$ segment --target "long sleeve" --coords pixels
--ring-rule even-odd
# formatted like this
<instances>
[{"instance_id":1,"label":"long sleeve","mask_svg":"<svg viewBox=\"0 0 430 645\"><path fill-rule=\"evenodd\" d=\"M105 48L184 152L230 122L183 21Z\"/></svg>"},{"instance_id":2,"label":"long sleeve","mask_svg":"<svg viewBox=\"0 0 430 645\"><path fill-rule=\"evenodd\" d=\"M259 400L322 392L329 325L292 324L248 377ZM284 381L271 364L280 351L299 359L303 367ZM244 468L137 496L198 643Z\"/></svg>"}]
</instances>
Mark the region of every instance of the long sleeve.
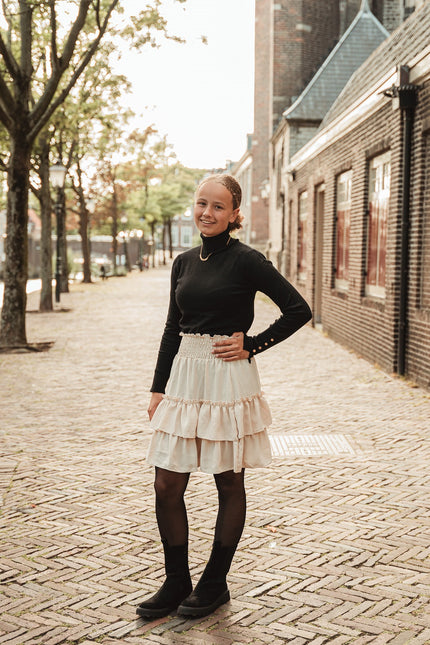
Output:
<instances>
[{"instance_id":1,"label":"long sleeve","mask_svg":"<svg viewBox=\"0 0 430 645\"><path fill-rule=\"evenodd\" d=\"M169 308L164 330L160 345L153 381L151 388L151 392L157 392L164 393L166 384L169 377L173 360L178 350L180 343L180 328L179 324L181 313L177 305L175 295L176 286L180 268L180 261L177 257L172 265L171 278Z\"/></svg>"},{"instance_id":2,"label":"long sleeve","mask_svg":"<svg viewBox=\"0 0 430 645\"><path fill-rule=\"evenodd\" d=\"M312 318L312 313L307 303L297 290L285 279L261 253L254 251L247 264L247 271L249 271L249 278L254 287L268 296L281 310L281 315L275 322L262 332L254 336L245 336L244 347L251 355L255 355L273 346L289 337Z\"/></svg>"}]
</instances>

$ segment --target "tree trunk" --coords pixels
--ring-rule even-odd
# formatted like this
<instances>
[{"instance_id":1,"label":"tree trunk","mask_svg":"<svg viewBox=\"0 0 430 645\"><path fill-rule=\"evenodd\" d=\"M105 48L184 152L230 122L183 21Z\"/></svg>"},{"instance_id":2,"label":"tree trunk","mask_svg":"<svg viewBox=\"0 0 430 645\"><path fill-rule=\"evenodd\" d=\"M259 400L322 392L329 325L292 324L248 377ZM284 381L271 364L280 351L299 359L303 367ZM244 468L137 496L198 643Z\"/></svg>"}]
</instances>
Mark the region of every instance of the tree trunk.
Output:
<instances>
[{"instance_id":1,"label":"tree trunk","mask_svg":"<svg viewBox=\"0 0 430 645\"><path fill-rule=\"evenodd\" d=\"M39 306L39 311L44 312L53 310L52 286L52 205L50 192L49 173L49 156L50 146L46 139L41 141L40 170L41 187L38 195L40 200L42 226L41 237L41 267L40 265L42 285Z\"/></svg>"},{"instance_id":2,"label":"tree trunk","mask_svg":"<svg viewBox=\"0 0 430 645\"><path fill-rule=\"evenodd\" d=\"M169 258L172 259L173 257L173 251L172 232L172 219L169 218L167 225L168 227L168 236L169 254Z\"/></svg>"},{"instance_id":3,"label":"tree trunk","mask_svg":"<svg viewBox=\"0 0 430 645\"><path fill-rule=\"evenodd\" d=\"M151 230L152 244L151 248L152 262L152 268L155 268L155 253L156 249L155 232L155 221L150 223Z\"/></svg>"},{"instance_id":4,"label":"tree trunk","mask_svg":"<svg viewBox=\"0 0 430 645\"><path fill-rule=\"evenodd\" d=\"M162 249L163 265L166 265L166 242L167 228L167 224L166 220L163 221L162 238Z\"/></svg>"},{"instance_id":5,"label":"tree trunk","mask_svg":"<svg viewBox=\"0 0 430 645\"><path fill-rule=\"evenodd\" d=\"M61 276L60 280L61 284L61 293L69 293L69 271L67 249L66 213L65 202L65 191L62 187L59 192L60 196L60 216L61 220L60 235L61 270Z\"/></svg>"},{"instance_id":6,"label":"tree trunk","mask_svg":"<svg viewBox=\"0 0 430 645\"><path fill-rule=\"evenodd\" d=\"M127 272L131 272L131 266L129 254L128 249L128 244L124 238L124 246L125 264L126 270Z\"/></svg>"},{"instance_id":7,"label":"tree trunk","mask_svg":"<svg viewBox=\"0 0 430 645\"><path fill-rule=\"evenodd\" d=\"M89 212L86 204L83 186L82 185L82 173L80 164L80 160L77 161L77 170L78 184L73 186L78 196L79 208L79 231L81 238L81 243L83 262L83 283L92 283L91 268L91 254L89 234Z\"/></svg>"},{"instance_id":8,"label":"tree trunk","mask_svg":"<svg viewBox=\"0 0 430 645\"><path fill-rule=\"evenodd\" d=\"M11 153L9 162L8 181L6 258L4 274L4 298L1 318L0 341L0 346L7 347L26 346L27 342L25 321L26 301L26 287L28 271L28 206L29 174L31 147L22 129L18 128L11 136Z\"/></svg>"},{"instance_id":9,"label":"tree trunk","mask_svg":"<svg viewBox=\"0 0 430 645\"><path fill-rule=\"evenodd\" d=\"M81 238L81 244L83 259L83 283L92 283L91 269L90 246L89 242L88 227L89 220L88 211L84 202L80 203L80 217L79 230Z\"/></svg>"}]
</instances>

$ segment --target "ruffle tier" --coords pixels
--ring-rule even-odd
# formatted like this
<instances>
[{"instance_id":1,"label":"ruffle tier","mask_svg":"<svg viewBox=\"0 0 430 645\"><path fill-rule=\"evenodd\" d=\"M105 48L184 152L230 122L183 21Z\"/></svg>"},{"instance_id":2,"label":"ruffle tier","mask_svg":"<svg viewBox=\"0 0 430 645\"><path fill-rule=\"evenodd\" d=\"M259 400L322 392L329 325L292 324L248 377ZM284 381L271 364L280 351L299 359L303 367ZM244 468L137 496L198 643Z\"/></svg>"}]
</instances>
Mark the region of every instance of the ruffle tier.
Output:
<instances>
[{"instance_id":1,"label":"ruffle tier","mask_svg":"<svg viewBox=\"0 0 430 645\"><path fill-rule=\"evenodd\" d=\"M211 352L216 337L184 335L179 351L174 360L165 396L157 408L151 422L153 433L147 457L147 463L177 472L193 472L199 469L205 472L218 473L233 470L238 473L243 468L267 466L271 460L271 450L266 428L271 424L270 409L261 391L261 386L255 360L226 362L214 357Z\"/></svg>"}]
</instances>

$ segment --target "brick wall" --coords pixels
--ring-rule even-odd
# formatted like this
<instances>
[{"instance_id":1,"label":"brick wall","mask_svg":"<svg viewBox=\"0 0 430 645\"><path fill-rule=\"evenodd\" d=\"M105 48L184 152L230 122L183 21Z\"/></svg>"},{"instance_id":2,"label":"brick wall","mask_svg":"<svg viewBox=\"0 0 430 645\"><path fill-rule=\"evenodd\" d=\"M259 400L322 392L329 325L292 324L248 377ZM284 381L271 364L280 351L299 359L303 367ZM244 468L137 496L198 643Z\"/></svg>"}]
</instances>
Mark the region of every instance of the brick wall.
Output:
<instances>
[{"instance_id":1,"label":"brick wall","mask_svg":"<svg viewBox=\"0 0 430 645\"><path fill-rule=\"evenodd\" d=\"M360 8L362 0L340 0L339 4L340 6L340 34L343 34L351 23L357 14Z\"/></svg>"},{"instance_id":2,"label":"brick wall","mask_svg":"<svg viewBox=\"0 0 430 645\"><path fill-rule=\"evenodd\" d=\"M318 0L284 0L280 2L275 2L273 6L273 123L271 127L275 127L283 112L303 90L326 57L336 42L339 34L339 0L327 0L323 3Z\"/></svg>"},{"instance_id":3,"label":"brick wall","mask_svg":"<svg viewBox=\"0 0 430 645\"><path fill-rule=\"evenodd\" d=\"M400 273L399 265L401 238L402 172L402 116L399 110L392 110L391 100L387 100L383 108L341 139L335 142L297 171L289 195L292 200L292 219L289 243L291 260L289 275L311 303L315 301L315 249L312 242L315 234L314 192L317 185L325 183L325 196L322 270L322 322L324 330L338 342L353 349L388 372L394 372L397 366L397 353ZM420 92L413 134L409 293L407 356L406 364L407 374L423 386L430 387L430 291L428 285L430 274L430 85L429 81ZM391 186L387 235L386 294L384 300L365 296L368 171L369 159L387 150L391 150ZM352 170L352 197L350 243L349 286L347 293L334 289L336 185L337 175L348 169ZM297 277L297 211L299 194L307 189L311 209L308 224L308 274L305 283L299 284Z\"/></svg>"},{"instance_id":4,"label":"brick wall","mask_svg":"<svg viewBox=\"0 0 430 645\"><path fill-rule=\"evenodd\" d=\"M401 23L409 14L409 12L419 4L420 0L368 0L369 7L373 13L384 26L390 32L397 28ZM340 32L341 34L346 30L353 20L360 9L363 0L340 0Z\"/></svg>"},{"instance_id":5,"label":"brick wall","mask_svg":"<svg viewBox=\"0 0 430 645\"><path fill-rule=\"evenodd\" d=\"M408 307L409 315L408 322L409 328L406 361L406 368L408 375L419 383L430 388L430 353L429 349L430 339L430 80L421 84L421 89L418 95L418 102L414 126L412 166L410 244L409 299Z\"/></svg>"},{"instance_id":6,"label":"brick wall","mask_svg":"<svg viewBox=\"0 0 430 645\"><path fill-rule=\"evenodd\" d=\"M402 23L404 19L404 0L383 0L383 11L382 22L388 31L392 31L398 27Z\"/></svg>"}]
</instances>

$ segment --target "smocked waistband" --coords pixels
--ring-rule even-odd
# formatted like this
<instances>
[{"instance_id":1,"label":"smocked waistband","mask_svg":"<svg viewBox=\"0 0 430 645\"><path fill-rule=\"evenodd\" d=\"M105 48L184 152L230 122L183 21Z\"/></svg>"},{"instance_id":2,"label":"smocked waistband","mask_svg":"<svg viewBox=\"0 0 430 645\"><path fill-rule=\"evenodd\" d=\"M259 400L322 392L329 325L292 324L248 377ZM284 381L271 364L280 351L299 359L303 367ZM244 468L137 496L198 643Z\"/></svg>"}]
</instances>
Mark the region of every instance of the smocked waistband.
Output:
<instances>
[{"instance_id":1,"label":"smocked waistband","mask_svg":"<svg viewBox=\"0 0 430 645\"><path fill-rule=\"evenodd\" d=\"M229 338L229 336L224 335L195 334L181 333L182 338L178 352L178 356L186 358L196 358L213 359L217 358L212 353L213 345L216 341Z\"/></svg>"}]
</instances>

